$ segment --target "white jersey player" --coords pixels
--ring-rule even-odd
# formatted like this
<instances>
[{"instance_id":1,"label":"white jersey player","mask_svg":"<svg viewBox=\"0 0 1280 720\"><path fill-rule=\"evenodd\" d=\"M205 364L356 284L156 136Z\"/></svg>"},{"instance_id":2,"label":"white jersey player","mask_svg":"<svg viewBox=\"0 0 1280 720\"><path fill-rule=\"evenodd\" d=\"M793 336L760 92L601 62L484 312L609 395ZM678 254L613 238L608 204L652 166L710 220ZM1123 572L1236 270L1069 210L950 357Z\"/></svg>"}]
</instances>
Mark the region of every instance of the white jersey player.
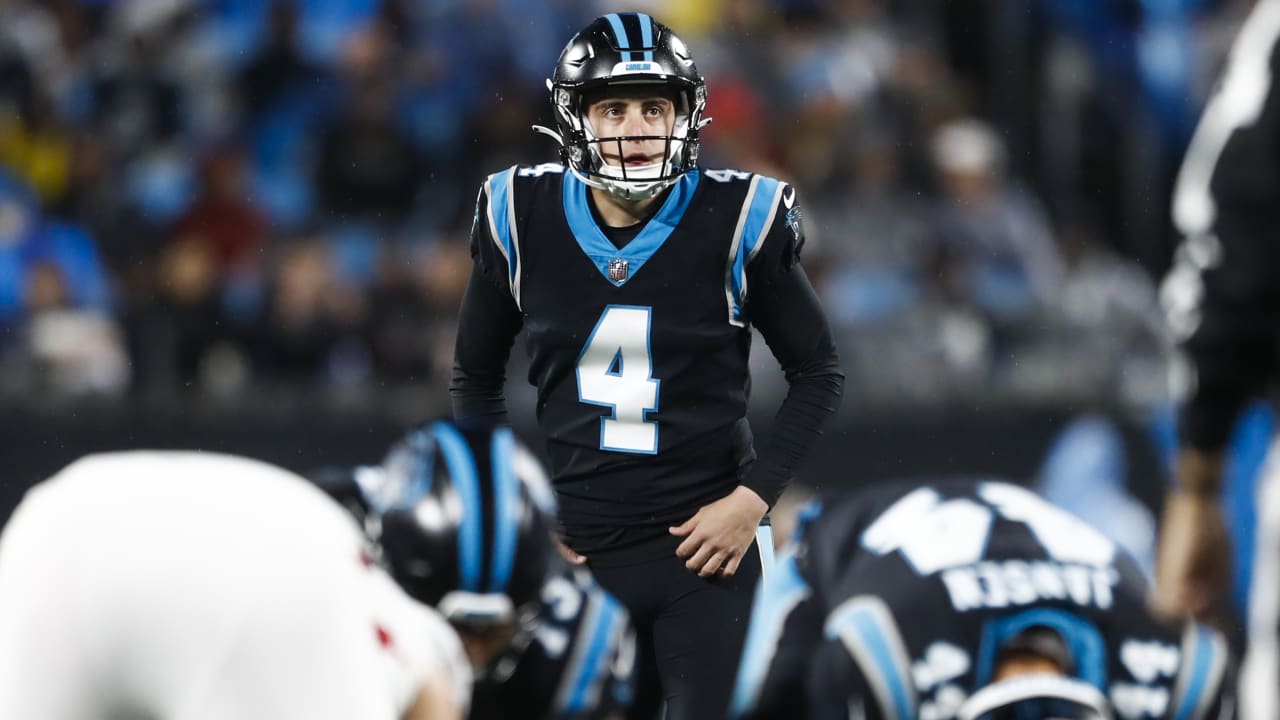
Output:
<instances>
[{"instance_id":1,"label":"white jersey player","mask_svg":"<svg viewBox=\"0 0 1280 720\"><path fill-rule=\"evenodd\" d=\"M0 718L87 720L120 716L190 720L450 718L466 715L471 672L457 637L436 611L410 598L374 560L379 552L343 508L307 481L284 470L249 459L207 453L142 451L88 456L29 491L0 536Z\"/></svg>"}]
</instances>

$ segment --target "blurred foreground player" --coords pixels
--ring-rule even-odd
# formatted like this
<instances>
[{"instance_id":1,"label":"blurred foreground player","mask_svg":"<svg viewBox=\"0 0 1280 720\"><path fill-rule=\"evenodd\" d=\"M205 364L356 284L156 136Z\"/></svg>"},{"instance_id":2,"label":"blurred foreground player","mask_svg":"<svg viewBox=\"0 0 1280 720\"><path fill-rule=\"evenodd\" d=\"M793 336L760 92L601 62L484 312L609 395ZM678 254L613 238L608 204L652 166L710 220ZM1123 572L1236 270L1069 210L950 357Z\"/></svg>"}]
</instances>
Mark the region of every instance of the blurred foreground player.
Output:
<instances>
[{"instance_id":1,"label":"blurred foreground player","mask_svg":"<svg viewBox=\"0 0 1280 720\"><path fill-rule=\"evenodd\" d=\"M1225 641L1216 632L1195 624L1167 625L1146 610L1147 586L1135 564L1100 533L1023 488L1005 483L956 480L914 487L890 486L851 496L817 501L804 511L791 545L759 590L734 699L733 715L756 718L860 718L997 720L1147 718L1219 718L1232 710L1226 680L1230 664Z\"/></svg>"},{"instance_id":2,"label":"blurred foreground player","mask_svg":"<svg viewBox=\"0 0 1280 720\"><path fill-rule=\"evenodd\" d=\"M1280 361L1280 160L1280 0L1258 0L1235 40L1220 85L1204 111L1180 171L1173 198L1173 220L1184 239L1160 294L1181 354L1176 387L1186 393L1181 399L1176 483L1166 497L1157 561L1157 608L1170 615L1186 614L1204 620L1223 623L1232 559L1220 501L1225 448L1247 401L1274 394ZM1280 460L1274 440L1256 492L1257 526L1247 617L1247 648L1241 669L1240 716L1249 720L1273 720L1280 716Z\"/></svg>"},{"instance_id":3,"label":"blurred foreground player","mask_svg":"<svg viewBox=\"0 0 1280 720\"><path fill-rule=\"evenodd\" d=\"M255 460L207 453L142 451L87 456L30 490L0 536L0 717L48 720L92 720L96 718L267 719L408 719L462 717L466 710L471 675L456 637L436 612L410 598L371 559L377 552L341 508L301 477Z\"/></svg>"},{"instance_id":4,"label":"blurred foreground player","mask_svg":"<svg viewBox=\"0 0 1280 720\"><path fill-rule=\"evenodd\" d=\"M461 637L476 678L470 717L474 720L505 718L619 718L631 702L635 649L626 611L596 584L584 569L568 567L554 548L550 527L555 503L545 471L508 428L482 431L440 422L412 432L394 448L382 466L324 473L313 478L342 504L362 518L371 535L379 538L385 559L398 580L416 598L439 609Z\"/></svg>"}]
</instances>

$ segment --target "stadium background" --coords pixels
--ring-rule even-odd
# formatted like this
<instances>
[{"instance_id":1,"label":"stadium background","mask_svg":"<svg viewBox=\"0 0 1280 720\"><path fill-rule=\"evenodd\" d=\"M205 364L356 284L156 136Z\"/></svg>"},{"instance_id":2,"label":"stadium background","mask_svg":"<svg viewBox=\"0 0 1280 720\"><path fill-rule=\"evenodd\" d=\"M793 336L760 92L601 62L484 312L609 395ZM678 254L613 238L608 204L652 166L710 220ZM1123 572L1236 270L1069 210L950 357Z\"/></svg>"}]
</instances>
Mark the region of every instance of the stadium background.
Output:
<instances>
[{"instance_id":1,"label":"stadium background","mask_svg":"<svg viewBox=\"0 0 1280 720\"><path fill-rule=\"evenodd\" d=\"M1152 510L1163 486L1171 437L1166 348L1156 284L1173 253L1168 198L1176 168L1232 38L1252 3L1239 0L741 0L598 2L582 0L0 0L0 515L2 521L27 485L87 451L132 447L190 447L241 452L303 471L323 464L374 461L407 423L446 412L454 317L469 267L466 243L476 189L484 175L512 164L554 160L553 146L528 127L549 120L544 82L564 41L593 16L611 10L643 9L686 38L711 89L702 165L765 171L799 187L809 239L804 258L835 327L848 378L844 406L801 480L823 488L919 474L988 472L1035 484L1149 551ZM761 433L785 386L761 342L752 409ZM530 434L531 398L517 347L511 373L512 413ZM1243 468L1255 460L1270 417L1260 414L1238 445ZM1249 531L1249 495L1235 482L1234 526ZM1121 514L1096 512L1111 501Z\"/></svg>"}]
</instances>

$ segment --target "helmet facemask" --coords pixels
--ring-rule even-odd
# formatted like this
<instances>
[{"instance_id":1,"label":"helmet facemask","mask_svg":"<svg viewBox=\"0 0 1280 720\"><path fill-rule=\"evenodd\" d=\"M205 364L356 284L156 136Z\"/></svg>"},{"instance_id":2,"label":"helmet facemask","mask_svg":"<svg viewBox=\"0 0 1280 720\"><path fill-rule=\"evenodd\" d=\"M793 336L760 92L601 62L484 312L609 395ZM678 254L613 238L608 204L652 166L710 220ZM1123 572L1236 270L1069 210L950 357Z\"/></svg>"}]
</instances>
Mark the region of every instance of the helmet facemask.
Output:
<instances>
[{"instance_id":1,"label":"helmet facemask","mask_svg":"<svg viewBox=\"0 0 1280 720\"><path fill-rule=\"evenodd\" d=\"M632 81L624 83L598 84L588 92L582 88L554 85L548 80L558 132L542 127L534 128L560 141L562 159L571 172L587 185L604 190L624 200L637 201L653 197L672 185L686 172L696 167L699 149L699 130L711 121L702 117L706 102L705 84L688 85L669 81ZM620 136L598 137L586 117L590 97L609 97L607 88L625 85L635 87L653 86L660 89L655 93L669 97L676 108L671 131L666 135ZM616 143L616 155L621 159L625 155L622 144L627 141L663 141L663 150L660 161L642 166L613 165L606 161L604 149L611 143Z\"/></svg>"}]
</instances>

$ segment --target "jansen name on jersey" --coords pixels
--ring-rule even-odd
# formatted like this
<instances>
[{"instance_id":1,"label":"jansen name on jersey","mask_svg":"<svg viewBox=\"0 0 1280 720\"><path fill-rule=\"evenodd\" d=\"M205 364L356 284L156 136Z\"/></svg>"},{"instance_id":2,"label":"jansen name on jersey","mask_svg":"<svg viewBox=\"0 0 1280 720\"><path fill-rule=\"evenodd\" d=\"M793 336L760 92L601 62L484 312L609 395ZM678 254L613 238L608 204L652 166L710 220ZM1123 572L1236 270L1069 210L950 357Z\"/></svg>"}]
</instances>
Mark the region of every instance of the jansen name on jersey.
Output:
<instances>
[{"instance_id":1,"label":"jansen name on jersey","mask_svg":"<svg viewBox=\"0 0 1280 720\"><path fill-rule=\"evenodd\" d=\"M1028 627L1047 627L1062 636L1074 666L1070 673L1100 690L1121 718L1216 718L1229 661L1225 640L1217 633L1195 624L1169 625L1152 616L1146 606L1148 586L1136 564L1101 533L1024 488L1007 483L958 480L911 487L891 486L848 497L827 499L806 508L791 544L759 589L734 698L735 717L796 717L795 707L827 708L866 703L869 717L946 720L970 694L992 682L999 649ZM855 677L821 680L834 664ZM837 688L842 698L823 697L815 687ZM837 661L818 669L825 651Z\"/></svg>"}]
</instances>

